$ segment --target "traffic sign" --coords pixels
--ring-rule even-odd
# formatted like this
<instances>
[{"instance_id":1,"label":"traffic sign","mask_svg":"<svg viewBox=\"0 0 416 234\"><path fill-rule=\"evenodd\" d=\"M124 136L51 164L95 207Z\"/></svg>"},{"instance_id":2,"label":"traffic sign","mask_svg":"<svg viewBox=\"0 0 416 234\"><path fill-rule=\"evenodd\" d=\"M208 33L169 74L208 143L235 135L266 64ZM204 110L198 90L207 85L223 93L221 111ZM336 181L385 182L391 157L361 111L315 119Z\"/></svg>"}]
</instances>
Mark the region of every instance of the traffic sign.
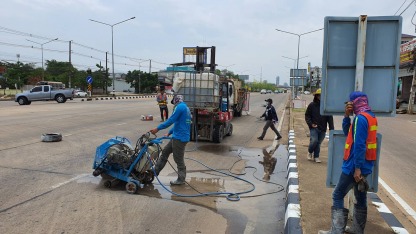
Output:
<instances>
[{"instance_id":1,"label":"traffic sign","mask_svg":"<svg viewBox=\"0 0 416 234\"><path fill-rule=\"evenodd\" d=\"M320 111L322 115L345 115L345 106L344 102L349 100L349 94L354 91L362 91L367 94L372 111L378 116L394 116L396 108L396 98L399 67L402 20L402 16L388 16L370 17L363 16L359 17L325 17L324 38L324 48L322 70L322 89Z\"/></svg>"},{"instance_id":2,"label":"traffic sign","mask_svg":"<svg viewBox=\"0 0 416 234\"><path fill-rule=\"evenodd\" d=\"M92 76L87 76L86 81L89 85L90 84L94 81L93 80Z\"/></svg>"}]
</instances>

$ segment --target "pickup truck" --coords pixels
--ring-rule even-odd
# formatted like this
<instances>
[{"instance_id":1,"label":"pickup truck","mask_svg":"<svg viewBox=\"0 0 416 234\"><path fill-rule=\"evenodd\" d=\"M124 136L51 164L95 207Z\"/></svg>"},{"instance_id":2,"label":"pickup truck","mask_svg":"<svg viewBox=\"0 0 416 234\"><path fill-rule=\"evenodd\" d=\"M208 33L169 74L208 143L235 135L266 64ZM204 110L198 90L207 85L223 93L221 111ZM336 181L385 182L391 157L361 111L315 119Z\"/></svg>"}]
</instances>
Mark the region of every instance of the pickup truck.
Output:
<instances>
[{"instance_id":1,"label":"pickup truck","mask_svg":"<svg viewBox=\"0 0 416 234\"><path fill-rule=\"evenodd\" d=\"M40 86L36 86L30 90L26 91L22 93L17 93L15 96L15 102L18 102L20 106L21 105L30 105L32 101L42 101L55 100L59 103L65 103L68 99L72 100L74 96L74 90L72 89L56 89L49 85L38 85Z\"/></svg>"}]
</instances>

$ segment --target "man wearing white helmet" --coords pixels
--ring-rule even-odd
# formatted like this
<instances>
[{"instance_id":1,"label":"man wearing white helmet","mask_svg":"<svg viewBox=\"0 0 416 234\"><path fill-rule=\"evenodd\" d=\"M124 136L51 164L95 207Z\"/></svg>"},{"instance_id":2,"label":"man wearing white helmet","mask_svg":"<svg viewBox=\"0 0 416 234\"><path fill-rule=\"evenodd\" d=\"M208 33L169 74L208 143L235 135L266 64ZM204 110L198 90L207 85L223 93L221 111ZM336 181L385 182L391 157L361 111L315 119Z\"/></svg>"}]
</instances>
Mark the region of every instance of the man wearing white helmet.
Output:
<instances>
[{"instance_id":1,"label":"man wearing white helmet","mask_svg":"<svg viewBox=\"0 0 416 234\"><path fill-rule=\"evenodd\" d=\"M168 132L167 136L172 135L172 138L164 148L161 155L158 160L155 166L155 171L158 176L160 172L164 167L171 153L173 153L173 157L176 164L177 164L178 176L177 180L171 181L171 185L181 185L185 183L186 173L186 167L184 161L184 155L186 144L189 142L190 138L191 113L185 102L183 102L183 95L176 95L172 100L172 102L175 106L171 117L167 119L164 123L160 124L157 128L150 130L151 133L156 134L160 130L167 128L173 124L175 125Z\"/></svg>"}]
</instances>

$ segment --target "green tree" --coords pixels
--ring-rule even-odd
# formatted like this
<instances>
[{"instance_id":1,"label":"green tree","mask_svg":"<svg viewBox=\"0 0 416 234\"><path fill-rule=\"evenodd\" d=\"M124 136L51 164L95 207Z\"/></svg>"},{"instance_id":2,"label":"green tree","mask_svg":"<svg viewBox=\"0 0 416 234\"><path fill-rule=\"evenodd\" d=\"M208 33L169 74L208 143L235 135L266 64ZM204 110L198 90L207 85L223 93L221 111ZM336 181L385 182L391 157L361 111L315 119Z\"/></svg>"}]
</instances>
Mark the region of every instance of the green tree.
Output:
<instances>
[{"instance_id":1,"label":"green tree","mask_svg":"<svg viewBox=\"0 0 416 234\"><path fill-rule=\"evenodd\" d=\"M57 81L62 82L68 85L69 77L69 76L74 68L71 63L67 62L61 62L54 60L48 60L46 61L45 80L52 81Z\"/></svg>"},{"instance_id":2,"label":"green tree","mask_svg":"<svg viewBox=\"0 0 416 234\"><path fill-rule=\"evenodd\" d=\"M155 87L157 86L159 82L158 81L157 74L150 74L142 71L134 70L132 71L128 71L127 75L126 76L126 82L130 84L130 87L134 87L135 91L135 93L150 93L155 91ZM140 86L140 91L139 89Z\"/></svg>"}]
</instances>

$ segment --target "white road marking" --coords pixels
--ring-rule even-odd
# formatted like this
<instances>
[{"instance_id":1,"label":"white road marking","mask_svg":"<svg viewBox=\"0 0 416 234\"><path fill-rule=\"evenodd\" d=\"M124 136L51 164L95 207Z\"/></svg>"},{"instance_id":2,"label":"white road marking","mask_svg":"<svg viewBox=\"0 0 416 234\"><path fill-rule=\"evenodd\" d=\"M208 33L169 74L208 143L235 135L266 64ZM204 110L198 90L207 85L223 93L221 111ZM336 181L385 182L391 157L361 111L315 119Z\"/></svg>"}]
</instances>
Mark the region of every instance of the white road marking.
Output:
<instances>
[{"instance_id":1,"label":"white road marking","mask_svg":"<svg viewBox=\"0 0 416 234\"><path fill-rule=\"evenodd\" d=\"M379 177L378 180L379 182L389 193L405 210L415 221L416 219L416 213L401 197L392 189Z\"/></svg>"},{"instance_id":2,"label":"white road marking","mask_svg":"<svg viewBox=\"0 0 416 234\"><path fill-rule=\"evenodd\" d=\"M120 123L118 124L116 125L118 126L127 124L125 123Z\"/></svg>"},{"instance_id":3,"label":"white road marking","mask_svg":"<svg viewBox=\"0 0 416 234\"><path fill-rule=\"evenodd\" d=\"M68 180L58 184L51 186L51 188L52 190L60 187L69 183L73 181L81 178L84 177L88 176L90 174L81 174Z\"/></svg>"}]
</instances>

